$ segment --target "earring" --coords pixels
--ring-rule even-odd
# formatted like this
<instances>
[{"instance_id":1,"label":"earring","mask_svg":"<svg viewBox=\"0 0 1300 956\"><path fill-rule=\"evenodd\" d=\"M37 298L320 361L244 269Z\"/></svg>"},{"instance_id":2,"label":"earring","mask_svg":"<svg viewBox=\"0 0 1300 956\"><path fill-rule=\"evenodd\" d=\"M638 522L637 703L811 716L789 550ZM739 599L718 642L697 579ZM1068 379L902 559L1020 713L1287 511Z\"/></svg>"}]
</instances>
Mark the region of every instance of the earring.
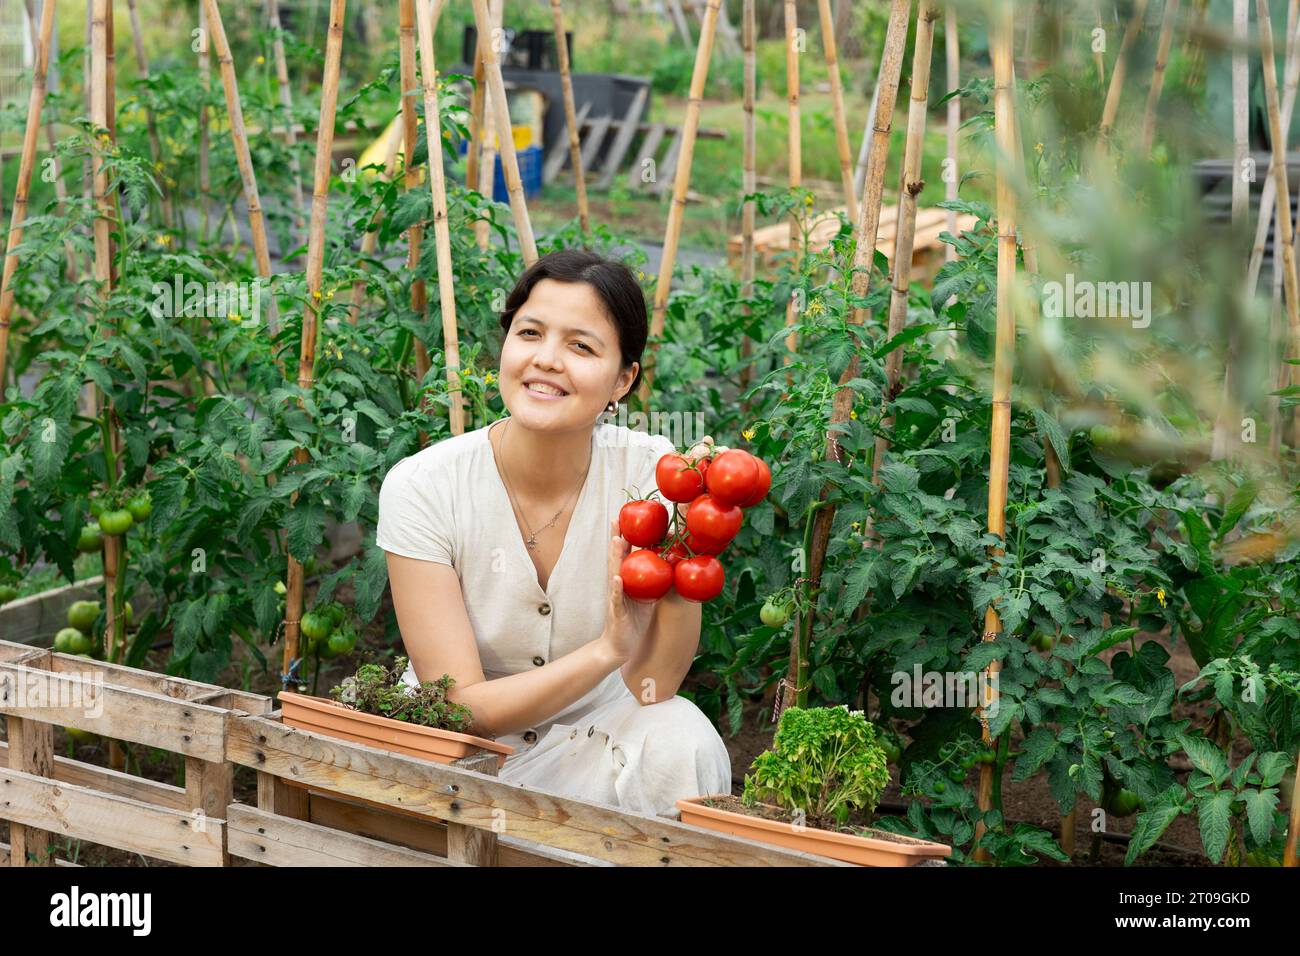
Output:
<instances>
[{"instance_id":1,"label":"earring","mask_svg":"<svg viewBox=\"0 0 1300 956\"><path fill-rule=\"evenodd\" d=\"M606 406L605 410L607 414L613 415L617 415L619 404L618 400L611 400Z\"/></svg>"}]
</instances>

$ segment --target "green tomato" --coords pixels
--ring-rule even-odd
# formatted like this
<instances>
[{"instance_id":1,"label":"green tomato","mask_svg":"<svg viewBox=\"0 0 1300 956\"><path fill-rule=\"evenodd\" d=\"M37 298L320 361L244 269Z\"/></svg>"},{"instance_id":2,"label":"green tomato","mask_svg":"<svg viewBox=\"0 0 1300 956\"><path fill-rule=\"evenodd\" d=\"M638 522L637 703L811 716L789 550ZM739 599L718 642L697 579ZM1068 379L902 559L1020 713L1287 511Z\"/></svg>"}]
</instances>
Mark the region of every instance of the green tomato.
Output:
<instances>
[{"instance_id":1,"label":"green tomato","mask_svg":"<svg viewBox=\"0 0 1300 956\"><path fill-rule=\"evenodd\" d=\"M70 606L67 612L67 621L69 625L86 634L90 633L101 610L100 601L77 601Z\"/></svg>"},{"instance_id":2,"label":"green tomato","mask_svg":"<svg viewBox=\"0 0 1300 956\"><path fill-rule=\"evenodd\" d=\"M783 627L789 618L789 611L787 606L775 604L768 600L762 607L760 611L760 619L764 625L775 628Z\"/></svg>"},{"instance_id":3,"label":"green tomato","mask_svg":"<svg viewBox=\"0 0 1300 956\"><path fill-rule=\"evenodd\" d=\"M357 633L346 629L339 629L330 635L326 643L331 658L344 656L353 652L357 642Z\"/></svg>"},{"instance_id":4,"label":"green tomato","mask_svg":"<svg viewBox=\"0 0 1300 956\"><path fill-rule=\"evenodd\" d=\"M15 599L18 594L18 589L12 585L6 584L0 584L0 604L6 603Z\"/></svg>"},{"instance_id":5,"label":"green tomato","mask_svg":"<svg viewBox=\"0 0 1300 956\"><path fill-rule=\"evenodd\" d=\"M136 523L143 523L150 515L152 511L152 503L150 494L146 490L128 500L126 507Z\"/></svg>"},{"instance_id":6,"label":"green tomato","mask_svg":"<svg viewBox=\"0 0 1300 956\"><path fill-rule=\"evenodd\" d=\"M993 764L996 760L996 753L991 749L983 749L976 756L976 762L983 764Z\"/></svg>"},{"instance_id":7,"label":"green tomato","mask_svg":"<svg viewBox=\"0 0 1300 956\"><path fill-rule=\"evenodd\" d=\"M84 553L91 553L98 552L102 547L102 532L97 524L85 524L81 530L76 545L78 551Z\"/></svg>"},{"instance_id":8,"label":"green tomato","mask_svg":"<svg viewBox=\"0 0 1300 956\"><path fill-rule=\"evenodd\" d=\"M1107 812L1119 817L1123 817L1131 815L1136 811L1143 808L1141 798L1134 792L1123 788L1119 788L1103 796L1102 806Z\"/></svg>"},{"instance_id":9,"label":"green tomato","mask_svg":"<svg viewBox=\"0 0 1300 956\"><path fill-rule=\"evenodd\" d=\"M103 533L110 536L116 536L125 534L133 524L134 520L130 511L123 509L102 512L98 519L98 524Z\"/></svg>"},{"instance_id":10,"label":"green tomato","mask_svg":"<svg viewBox=\"0 0 1300 956\"><path fill-rule=\"evenodd\" d=\"M971 754L962 758L960 765L964 771L968 771L973 768L976 762L976 755Z\"/></svg>"},{"instance_id":11,"label":"green tomato","mask_svg":"<svg viewBox=\"0 0 1300 956\"><path fill-rule=\"evenodd\" d=\"M276 593L283 596L287 593L287 589L283 581L277 580L274 586L274 589Z\"/></svg>"},{"instance_id":12,"label":"green tomato","mask_svg":"<svg viewBox=\"0 0 1300 956\"><path fill-rule=\"evenodd\" d=\"M962 783L966 778L966 772L958 767L953 767L948 771L949 779L955 783Z\"/></svg>"},{"instance_id":13,"label":"green tomato","mask_svg":"<svg viewBox=\"0 0 1300 956\"><path fill-rule=\"evenodd\" d=\"M937 780L933 785L933 792L941 794L946 791L946 783L942 780Z\"/></svg>"},{"instance_id":14,"label":"green tomato","mask_svg":"<svg viewBox=\"0 0 1300 956\"><path fill-rule=\"evenodd\" d=\"M879 742L886 755L887 763L897 764L901 758L901 749L897 741L887 738Z\"/></svg>"},{"instance_id":15,"label":"green tomato","mask_svg":"<svg viewBox=\"0 0 1300 956\"><path fill-rule=\"evenodd\" d=\"M103 499L98 497L91 497L88 502L88 509L90 514L97 519L102 514L105 509L105 504Z\"/></svg>"},{"instance_id":16,"label":"green tomato","mask_svg":"<svg viewBox=\"0 0 1300 956\"><path fill-rule=\"evenodd\" d=\"M1102 424L1092 426L1090 430L1090 437L1093 444L1104 447L1117 444L1122 439L1122 433L1118 428Z\"/></svg>"},{"instance_id":17,"label":"green tomato","mask_svg":"<svg viewBox=\"0 0 1300 956\"><path fill-rule=\"evenodd\" d=\"M347 616L347 608L340 603L332 602L322 610L330 620L333 628L337 628L343 623Z\"/></svg>"},{"instance_id":18,"label":"green tomato","mask_svg":"<svg viewBox=\"0 0 1300 956\"><path fill-rule=\"evenodd\" d=\"M76 654L88 653L94 646L90 638L74 627L66 627L57 632L54 641L54 648L57 653Z\"/></svg>"},{"instance_id":19,"label":"green tomato","mask_svg":"<svg viewBox=\"0 0 1300 956\"><path fill-rule=\"evenodd\" d=\"M301 623L301 633L311 641L322 641L328 638L333 628L333 623L330 617L319 610L314 609L303 616Z\"/></svg>"}]
</instances>

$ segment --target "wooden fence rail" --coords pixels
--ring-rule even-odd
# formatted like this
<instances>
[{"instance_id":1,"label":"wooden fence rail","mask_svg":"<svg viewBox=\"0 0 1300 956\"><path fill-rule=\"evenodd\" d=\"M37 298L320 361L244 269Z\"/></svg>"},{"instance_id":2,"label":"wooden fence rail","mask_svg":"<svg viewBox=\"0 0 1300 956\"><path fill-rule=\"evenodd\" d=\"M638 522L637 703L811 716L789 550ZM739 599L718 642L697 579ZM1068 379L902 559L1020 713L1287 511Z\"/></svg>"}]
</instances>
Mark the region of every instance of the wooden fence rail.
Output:
<instances>
[{"instance_id":1,"label":"wooden fence rail","mask_svg":"<svg viewBox=\"0 0 1300 956\"><path fill-rule=\"evenodd\" d=\"M0 865L70 865L51 854L51 838L82 840L182 865L470 866L718 866L841 866L837 861L709 831L669 819L568 798L496 779L497 758L485 753L444 766L283 725L272 698L0 640L0 714L6 718L8 741L0 744L0 820L9 823L10 843L0 843ZM173 752L184 762L184 786L163 783L54 754L54 724ZM233 777L239 766L257 771L257 806L236 802Z\"/></svg>"}]
</instances>

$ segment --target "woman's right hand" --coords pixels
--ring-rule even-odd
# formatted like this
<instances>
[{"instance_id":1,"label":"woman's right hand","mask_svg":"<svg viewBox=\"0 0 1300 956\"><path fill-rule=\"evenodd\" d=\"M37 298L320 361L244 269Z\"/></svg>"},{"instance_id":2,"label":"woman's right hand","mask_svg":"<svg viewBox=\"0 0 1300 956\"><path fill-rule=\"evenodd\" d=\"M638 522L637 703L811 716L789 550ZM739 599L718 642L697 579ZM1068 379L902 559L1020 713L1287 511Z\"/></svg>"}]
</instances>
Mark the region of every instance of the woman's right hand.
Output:
<instances>
[{"instance_id":1,"label":"woman's right hand","mask_svg":"<svg viewBox=\"0 0 1300 956\"><path fill-rule=\"evenodd\" d=\"M630 544L620 534L617 520L613 520L610 527L611 535L608 550L608 563L609 597L604 629L600 638L620 666L630 659L636 651L646 631L657 602L632 601L624 595L619 571L623 560L631 550Z\"/></svg>"}]
</instances>

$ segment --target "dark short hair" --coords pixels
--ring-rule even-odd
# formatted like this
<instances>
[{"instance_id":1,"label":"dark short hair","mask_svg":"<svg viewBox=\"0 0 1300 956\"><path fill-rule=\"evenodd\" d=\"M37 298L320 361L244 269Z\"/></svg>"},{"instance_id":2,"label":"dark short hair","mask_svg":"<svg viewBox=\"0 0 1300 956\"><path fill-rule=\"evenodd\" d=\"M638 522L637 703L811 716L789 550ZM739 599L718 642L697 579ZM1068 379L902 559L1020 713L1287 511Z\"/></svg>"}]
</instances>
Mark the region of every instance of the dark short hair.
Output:
<instances>
[{"instance_id":1,"label":"dark short hair","mask_svg":"<svg viewBox=\"0 0 1300 956\"><path fill-rule=\"evenodd\" d=\"M523 272L507 298L504 310L499 314L502 331L508 335L515 313L528 299L534 286L542 279L551 279L562 282L584 282L592 287L602 302L618 333L623 369L641 360L649 333L645 295L627 264L581 249L563 249L542 256ZM636 389L641 377L640 368L627 394Z\"/></svg>"}]
</instances>

